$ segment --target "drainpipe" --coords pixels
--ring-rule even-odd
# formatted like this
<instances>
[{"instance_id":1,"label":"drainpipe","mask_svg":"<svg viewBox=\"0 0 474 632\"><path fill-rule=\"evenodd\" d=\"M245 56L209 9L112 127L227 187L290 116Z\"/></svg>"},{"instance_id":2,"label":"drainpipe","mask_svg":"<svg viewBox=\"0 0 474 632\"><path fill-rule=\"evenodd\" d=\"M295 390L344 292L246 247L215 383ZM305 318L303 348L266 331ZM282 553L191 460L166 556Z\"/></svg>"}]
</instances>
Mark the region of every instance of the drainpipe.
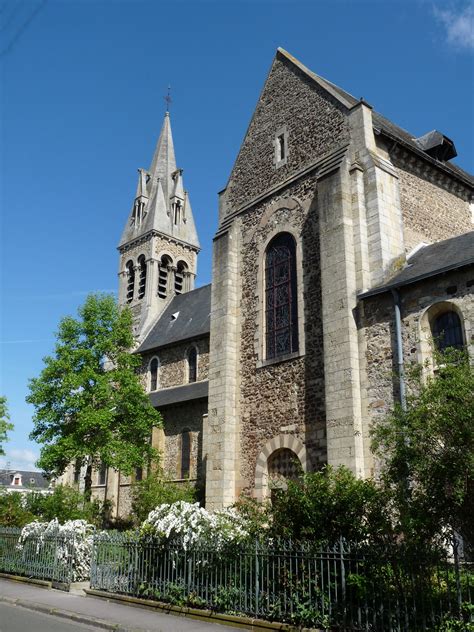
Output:
<instances>
[{"instance_id":1,"label":"drainpipe","mask_svg":"<svg viewBox=\"0 0 474 632\"><path fill-rule=\"evenodd\" d=\"M394 303L395 323L395 331L397 350L398 374L399 378L400 402L402 410L406 411L406 391L403 356L402 333L400 298L398 287L391 290Z\"/></svg>"}]
</instances>

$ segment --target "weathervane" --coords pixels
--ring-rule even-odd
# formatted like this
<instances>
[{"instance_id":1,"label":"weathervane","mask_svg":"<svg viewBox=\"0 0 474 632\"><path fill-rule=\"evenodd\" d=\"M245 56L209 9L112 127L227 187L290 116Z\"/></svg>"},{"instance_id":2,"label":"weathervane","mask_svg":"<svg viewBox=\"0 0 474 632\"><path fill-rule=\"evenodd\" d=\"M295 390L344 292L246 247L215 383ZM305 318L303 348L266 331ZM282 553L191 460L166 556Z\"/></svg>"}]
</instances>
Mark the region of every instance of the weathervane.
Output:
<instances>
[{"instance_id":1,"label":"weathervane","mask_svg":"<svg viewBox=\"0 0 474 632\"><path fill-rule=\"evenodd\" d=\"M164 99L166 103L166 112L169 112L169 107L172 101L172 99L170 95L171 87L169 84L167 94L164 98Z\"/></svg>"}]
</instances>

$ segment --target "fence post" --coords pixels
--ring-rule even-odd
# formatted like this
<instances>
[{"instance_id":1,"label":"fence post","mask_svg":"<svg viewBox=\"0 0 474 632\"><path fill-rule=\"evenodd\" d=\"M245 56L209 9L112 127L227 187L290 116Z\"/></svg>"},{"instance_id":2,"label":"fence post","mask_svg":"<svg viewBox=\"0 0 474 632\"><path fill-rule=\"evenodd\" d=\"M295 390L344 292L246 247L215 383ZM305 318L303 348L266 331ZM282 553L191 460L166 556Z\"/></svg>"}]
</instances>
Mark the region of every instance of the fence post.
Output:
<instances>
[{"instance_id":1,"label":"fence post","mask_svg":"<svg viewBox=\"0 0 474 632\"><path fill-rule=\"evenodd\" d=\"M256 538L255 543L255 611L258 616L259 612L259 594L260 590L259 571L258 548L258 541Z\"/></svg>"},{"instance_id":2,"label":"fence post","mask_svg":"<svg viewBox=\"0 0 474 632\"><path fill-rule=\"evenodd\" d=\"M456 589L458 616L462 615L461 614L462 602L462 596L460 578L459 560L458 547L458 541L455 533L453 533L453 545L454 563L455 577L456 585Z\"/></svg>"}]
</instances>

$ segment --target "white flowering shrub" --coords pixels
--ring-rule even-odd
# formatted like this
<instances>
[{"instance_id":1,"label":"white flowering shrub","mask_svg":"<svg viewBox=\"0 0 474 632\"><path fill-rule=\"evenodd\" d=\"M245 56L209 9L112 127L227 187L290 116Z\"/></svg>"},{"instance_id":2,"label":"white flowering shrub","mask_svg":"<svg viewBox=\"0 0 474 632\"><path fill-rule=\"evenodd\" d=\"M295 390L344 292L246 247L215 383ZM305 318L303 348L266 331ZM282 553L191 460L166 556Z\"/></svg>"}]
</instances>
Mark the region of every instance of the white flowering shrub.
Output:
<instances>
[{"instance_id":1,"label":"white flowering shrub","mask_svg":"<svg viewBox=\"0 0 474 632\"><path fill-rule=\"evenodd\" d=\"M165 541L180 541L185 549L200 546L211 548L219 551L230 545L245 541L249 536L249 531L245 519L233 507L212 512L208 512L197 503L189 503L182 500L172 504L162 504L150 512L146 520L142 523L141 530L142 535L151 535Z\"/></svg>"},{"instance_id":2,"label":"white flowering shrub","mask_svg":"<svg viewBox=\"0 0 474 632\"><path fill-rule=\"evenodd\" d=\"M56 563L65 570L70 569L70 581L81 581L89 578L92 547L92 537L95 531L95 527L84 520L74 520L68 521L61 525L56 518L49 522L41 522L35 521L26 525L22 530L17 546L21 551L28 543L36 544L36 554L40 555L50 545L51 541L56 542L55 555Z\"/></svg>"}]
</instances>

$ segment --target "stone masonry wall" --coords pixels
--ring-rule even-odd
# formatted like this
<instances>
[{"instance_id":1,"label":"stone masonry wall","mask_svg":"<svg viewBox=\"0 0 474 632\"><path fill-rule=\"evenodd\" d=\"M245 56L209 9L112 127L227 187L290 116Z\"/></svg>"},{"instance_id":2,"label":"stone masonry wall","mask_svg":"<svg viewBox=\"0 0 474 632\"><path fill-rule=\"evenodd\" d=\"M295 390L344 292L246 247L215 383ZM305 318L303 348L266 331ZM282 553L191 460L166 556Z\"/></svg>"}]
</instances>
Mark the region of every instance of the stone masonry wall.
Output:
<instances>
[{"instance_id":1,"label":"stone masonry wall","mask_svg":"<svg viewBox=\"0 0 474 632\"><path fill-rule=\"evenodd\" d=\"M241 422L241 464L243 481L251 488L254 483L256 460L265 443L277 435L287 433L297 436L306 445L311 466L315 468L326 460L323 357L321 312L318 217L315 208L311 204L314 195L315 177L308 177L285 190L283 194L275 196L266 203L253 208L243 216L242 225L243 242L241 254L242 286L242 330L240 346L241 388L240 398ZM257 255L264 247L270 235L283 226L291 226L295 235L300 237L302 244L302 261L304 285L305 355L266 366L259 366L255 340L257 331L263 324L259 322L257 278L262 272ZM275 211L266 221L261 222L271 203L279 207L279 200L288 196L301 202L297 207L289 210L283 207Z\"/></svg>"},{"instance_id":2,"label":"stone masonry wall","mask_svg":"<svg viewBox=\"0 0 474 632\"><path fill-rule=\"evenodd\" d=\"M181 433L185 430L190 431L191 439L190 479L197 479L202 483L204 474L202 463L202 423L203 415L207 413L207 399L205 400L198 400L164 408L161 411L164 423L165 447L163 466L166 476L174 480L181 479Z\"/></svg>"},{"instance_id":3,"label":"stone masonry wall","mask_svg":"<svg viewBox=\"0 0 474 632\"><path fill-rule=\"evenodd\" d=\"M441 185L433 182L415 173L414 169L398 159L395 163L397 167L399 177L400 197L404 222L404 236L406 251L410 252L419 242L431 243L465 233L473 229L469 204L467 200L449 191Z\"/></svg>"},{"instance_id":4,"label":"stone masonry wall","mask_svg":"<svg viewBox=\"0 0 474 632\"><path fill-rule=\"evenodd\" d=\"M281 56L276 57L232 172L227 189L229 207L235 210L271 187L285 180L301 168L323 155L331 148L348 140L348 127L342 106L330 95L292 64ZM288 134L287 163L276 169L274 161L275 155L274 144L275 134L284 125Z\"/></svg>"},{"instance_id":5,"label":"stone masonry wall","mask_svg":"<svg viewBox=\"0 0 474 632\"><path fill-rule=\"evenodd\" d=\"M197 381L207 380L209 367L209 338L207 337L192 341L183 343L170 347L158 350L156 353L152 352L143 355L143 363L140 371L147 389L149 389L148 374L148 369L151 358L158 357L160 363L158 383L158 388L166 388L180 386L188 383L187 368L187 354L191 346L196 346L198 350L198 360Z\"/></svg>"},{"instance_id":6,"label":"stone masonry wall","mask_svg":"<svg viewBox=\"0 0 474 632\"><path fill-rule=\"evenodd\" d=\"M393 302L390 294L384 294L366 300L361 311L361 323L365 330L367 345L366 357L367 361L367 390L369 417L369 423L373 424L388 413L399 396L397 366ZM439 302L449 302L457 306L463 315L464 327L468 344L474 343L474 270L470 270L454 272L406 287L401 290L402 329L404 360L406 364L422 361L426 359L421 353L422 337L429 334L424 328L424 323L420 322L426 309Z\"/></svg>"}]
</instances>

